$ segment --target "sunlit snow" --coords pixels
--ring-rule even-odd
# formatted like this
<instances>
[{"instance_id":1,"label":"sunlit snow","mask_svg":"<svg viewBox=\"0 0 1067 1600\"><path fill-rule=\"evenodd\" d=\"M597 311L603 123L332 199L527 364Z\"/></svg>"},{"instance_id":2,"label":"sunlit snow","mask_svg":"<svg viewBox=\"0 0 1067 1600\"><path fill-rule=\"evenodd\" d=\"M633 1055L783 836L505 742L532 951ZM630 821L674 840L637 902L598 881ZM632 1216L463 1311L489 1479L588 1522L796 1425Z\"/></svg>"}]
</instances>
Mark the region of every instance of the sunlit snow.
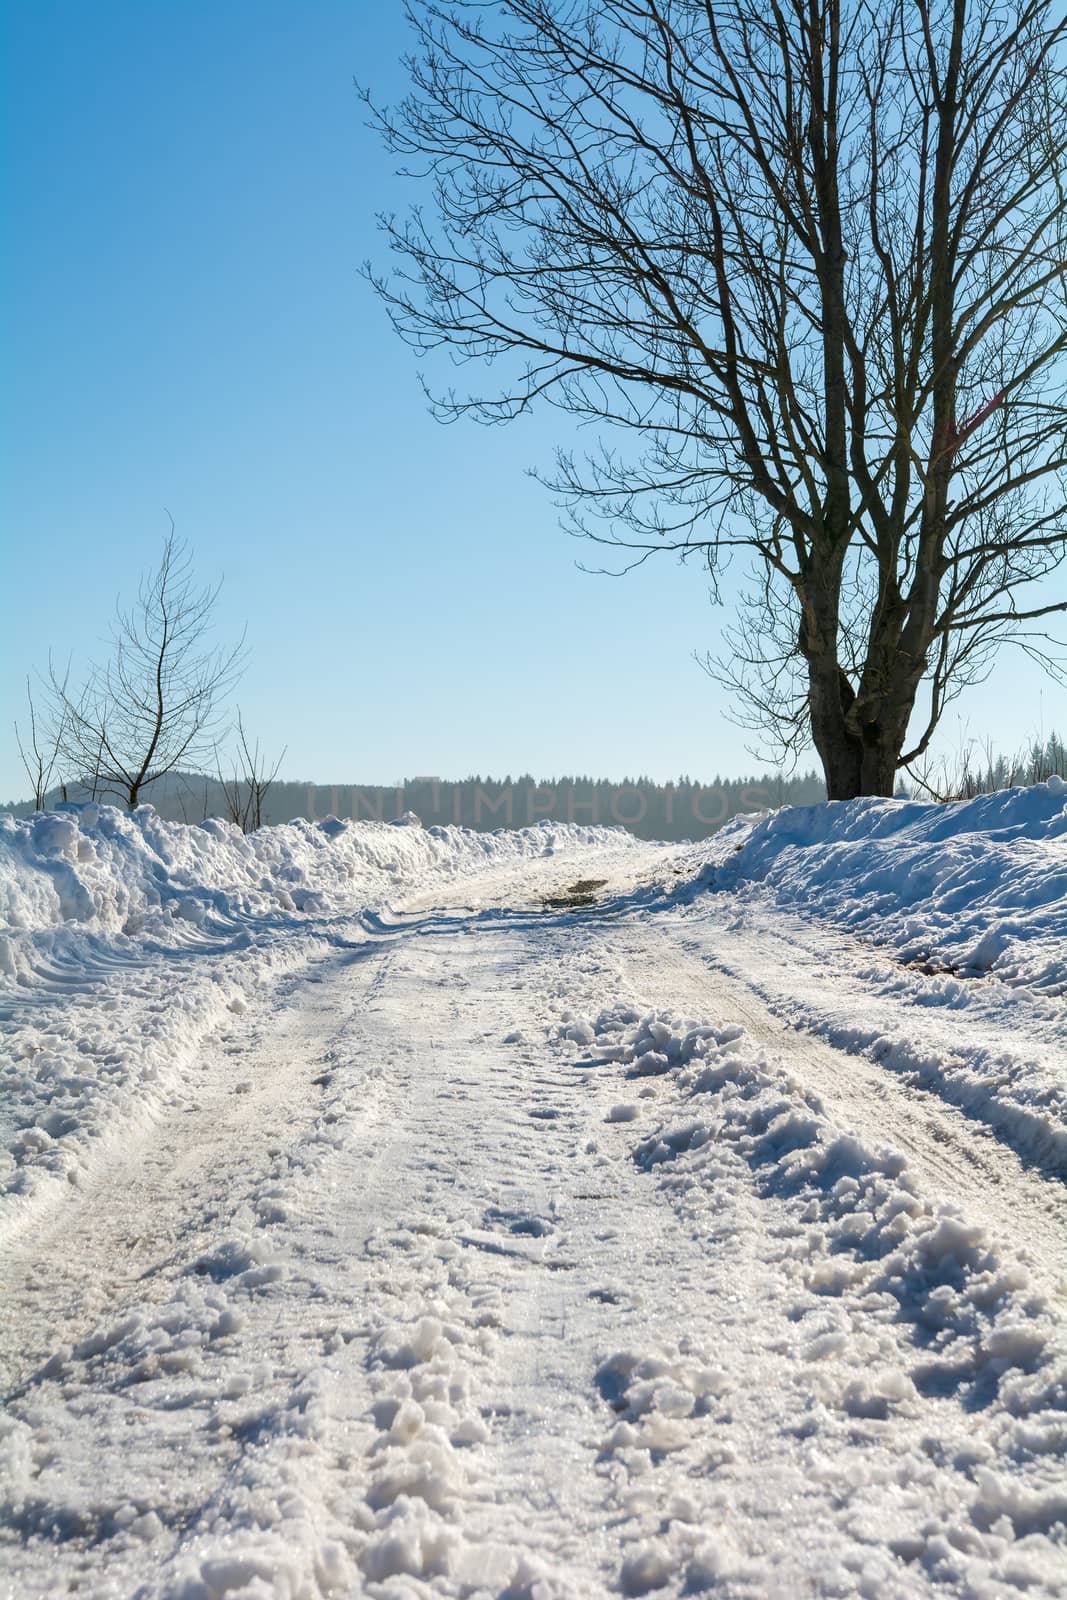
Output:
<instances>
[{"instance_id":1,"label":"sunlit snow","mask_svg":"<svg viewBox=\"0 0 1067 1600\"><path fill-rule=\"evenodd\" d=\"M95 805L0 824L3 1075L4 1420L0 1421L0 1562L8 1594L307 1600L333 1596L594 1600L600 1596L1051 1596L1067 1587L1067 1363L1063 1351L1067 1145L1067 787L1059 780L953 806L864 800L739 819L700 846L651 846L614 831L554 825L488 835L402 823L297 822L247 837L221 822L189 827ZM571 885L601 879L591 904L566 904Z\"/></svg>"}]
</instances>

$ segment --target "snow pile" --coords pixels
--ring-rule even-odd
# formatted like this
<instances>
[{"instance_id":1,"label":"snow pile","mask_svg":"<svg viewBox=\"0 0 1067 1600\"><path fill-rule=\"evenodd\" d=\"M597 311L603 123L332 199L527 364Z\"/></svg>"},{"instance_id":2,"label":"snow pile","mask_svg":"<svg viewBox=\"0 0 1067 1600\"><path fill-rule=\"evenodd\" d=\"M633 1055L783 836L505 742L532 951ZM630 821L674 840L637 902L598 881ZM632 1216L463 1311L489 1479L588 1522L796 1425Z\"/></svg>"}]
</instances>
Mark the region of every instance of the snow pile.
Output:
<instances>
[{"instance_id":1,"label":"snow pile","mask_svg":"<svg viewBox=\"0 0 1067 1600\"><path fill-rule=\"evenodd\" d=\"M697 874L688 887L731 891L741 899L770 896L780 908L825 918L872 943L890 947L897 961L926 971L972 978L989 974L1006 983L1057 996L1067 993L1067 782L1056 776L1044 784L1008 790L948 805L908 800L866 799L783 809L761 819L737 818L688 857Z\"/></svg>"},{"instance_id":2,"label":"snow pile","mask_svg":"<svg viewBox=\"0 0 1067 1600\"><path fill-rule=\"evenodd\" d=\"M287 914L338 915L381 904L398 891L600 842L624 843L622 831L545 822L528 828L484 833L450 826L424 829L412 815L397 823L298 820L245 836L231 823L213 819L195 826L164 821L150 805L127 814L114 807L91 804L22 819L0 818L0 949L0 972L25 975L30 947L48 944L41 936L59 927L115 937L183 944L196 929L216 934Z\"/></svg>"}]
</instances>

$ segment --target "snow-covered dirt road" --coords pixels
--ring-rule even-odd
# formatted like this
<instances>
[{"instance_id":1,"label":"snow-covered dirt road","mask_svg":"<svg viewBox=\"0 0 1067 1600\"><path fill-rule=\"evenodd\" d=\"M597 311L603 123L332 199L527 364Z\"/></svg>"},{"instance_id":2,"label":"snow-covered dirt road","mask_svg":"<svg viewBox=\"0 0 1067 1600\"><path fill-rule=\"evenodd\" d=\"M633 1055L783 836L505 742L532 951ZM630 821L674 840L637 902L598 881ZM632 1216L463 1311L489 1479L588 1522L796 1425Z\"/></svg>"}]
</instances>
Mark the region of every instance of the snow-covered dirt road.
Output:
<instances>
[{"instance_id":1,"label":"snow-covered dirt road","mask_svg":"<svg viewBox=\"0 0 1067 1600\"><path fill-rule=\"evenodd\" d=\"M76 997L11 1005L9 1027L58 1061L75 1036L122 1065L117 1088L76 1089L78 1159L23 1138L5 1245L2 1593L163 1597L470 1596L538 1600L626 1595L1056 1595L1067 1581L1067 1388L1062 1348L1067 1211L1051 1085L1062 1065L1062 1001L1047 984L1013 991L1014 1032L992 1000L913 972L891 1002L887 959L841 928L775 916L766 902L691 890L687 853L605 838L485 862L437 884L422 867L408 895L346 917L333 906L211 957L216 1003L195 1002L188 943L75 987ZM177 1051L136 1098L122 1009ZM591 904L545 909L577 881L600 879ZM188 1026L167 1032L167 977Z\"/></svg>"}]
</instances>

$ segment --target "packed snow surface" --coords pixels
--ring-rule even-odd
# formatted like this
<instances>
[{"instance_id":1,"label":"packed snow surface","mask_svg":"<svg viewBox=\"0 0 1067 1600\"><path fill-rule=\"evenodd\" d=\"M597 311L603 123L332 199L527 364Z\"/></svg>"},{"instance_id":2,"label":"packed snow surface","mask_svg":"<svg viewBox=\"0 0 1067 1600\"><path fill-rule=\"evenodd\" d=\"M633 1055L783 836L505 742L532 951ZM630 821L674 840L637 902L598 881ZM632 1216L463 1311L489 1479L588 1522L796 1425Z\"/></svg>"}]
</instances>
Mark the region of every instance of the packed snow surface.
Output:
<instances>
[{"instance_id":1,"label":"packed snow surface","mask_svg":"<svg viewBox=\"0 0 1067 1600\"><path fill-rule=\"evenodd\" d=\"M495 834L330 820L241 833L90 806L0 825L3 1066L4 1419L0 1422L0 1594L312 1600L327 1596L596 1600L597 1596L1052 1596L1067 1588L1067 1261L1067 788L1059 781L952 806L868 800L741 819L701 846L649 846L612 831L555 825ZM602 879L594 904L567 906L569 886Z\"/></svg>"}]
</instances>

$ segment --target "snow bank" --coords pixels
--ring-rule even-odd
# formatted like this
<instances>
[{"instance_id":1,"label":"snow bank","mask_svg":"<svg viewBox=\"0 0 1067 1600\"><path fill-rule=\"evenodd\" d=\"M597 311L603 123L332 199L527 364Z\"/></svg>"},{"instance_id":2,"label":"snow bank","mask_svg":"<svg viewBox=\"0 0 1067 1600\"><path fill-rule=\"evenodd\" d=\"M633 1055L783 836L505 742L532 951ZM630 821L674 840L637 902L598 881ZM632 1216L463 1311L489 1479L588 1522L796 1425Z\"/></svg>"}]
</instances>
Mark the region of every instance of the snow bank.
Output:
<instances>
[{"instance_id":1,"label":"snow bank","mask_svg":"<svg viewBox=\"0 0 1067 1600\"><path fill-rule=\"evenodd\" d=\"M299 820L246 835L230 823L214 820L191 826L163 820L150 805L129 814L111 806L83 805L21 819L0 818L0 973L25 974L24 952L35 937L60 927L113 936L181 943L191 928L217 930L283 914L340 915L381 903L399 890L604 841L623 842L627 836L616 830L544 822L528 828L485 833L454 827L424 828L410 815L398 823Z\"/></svg>"},{"instance_id":2,"label":"snow bank","mask_svg":"<svg viewBox=\"0 0 1067 1600\"><path fill-rule=\"evenodd\" d=\"M622 831L553 823L489 834L453 827L423 828L413 816L396 823L297 820L246 836L228 822L212 821L193 826L165 821L148 805L131 813L90 803L22 819L0 818L0 1031L5 1047L0 1073L0 1195L25 1200L47 1177L74 1182L114 1138L125 1138L176 1098L206 1036L248 1009L260 988L365 935L367 915L421 889L539 858L628 843Z\"/></svg>"},{"instance_id":3,"label":"snow bank","mask_svg":"<svg viewBox=\"0 0 1067 1600\"><path fill-rule=\"evenodd\" d=\"M949 805L909 800L865 799L783 809L762 818L737 818L688 857L695 873L687 892L708 888L774 900L781 908L824 918L873 943L891 949L897 961L931 972L970 978L987 975L1055 997L1067 993L1067 782L1056 776L1044 784L1008 790Z\"/></svg>"}]
</instances>

